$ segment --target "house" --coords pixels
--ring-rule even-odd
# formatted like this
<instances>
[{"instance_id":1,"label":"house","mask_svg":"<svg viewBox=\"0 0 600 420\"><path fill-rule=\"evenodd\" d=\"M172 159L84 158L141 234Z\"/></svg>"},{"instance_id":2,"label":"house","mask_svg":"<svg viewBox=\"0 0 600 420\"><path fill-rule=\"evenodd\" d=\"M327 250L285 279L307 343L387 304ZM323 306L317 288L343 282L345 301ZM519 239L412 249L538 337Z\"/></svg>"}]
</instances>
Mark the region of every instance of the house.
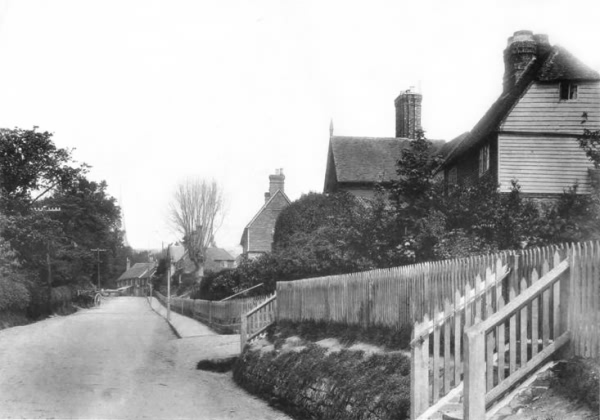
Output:
<instances>
[{"instance_id":1,"label":"house","mask_svg":"<svg viewBox=\"0 0 600 420\"><path fill-rule=\"evenodd\" d=\"M207 249L206 256L205 270L212 272L218 272L228 268L235 268L235 259L229 252L222 248L212 247Z\"/></svg>"},{"instance_id":2,"label":"house","mask_svg":"<svg viewBox=\"0 0 600 420\"><path fill-rule=\"evenodd\" d=\"M325 178L324 187L324 193L335 193L341 191L349 192L360 198L372 199L375 194L375 188L377 184L387 184L391 181L397 179L396 163L402 154L402 150L408 146L412 140L417 138L421 130L421 111L422 95L411 88L402 93L395 99L396 119L396 137L361 137L333 136L333 125L330 126L330 137ZM435 152L444 145L444 141L434 140Z\"/></svg>"},{"instance_id":3,"label":"house","mask_svg":"<svg viewBox=\"0 0 600 420\"><path fill-rule=\"evenodd\" d=\"M148 286L153 275L156 270L156 262L142 263L137 263L130 267L130 263L128 258L127 263L127 270L116 280L117 288L120 288L130 286L128 290L128 294L134 296L147 296L149 291Z\"/></svg>"},{"instance_id":4,"label":"house","mask_svg":"<svg viewBox=\"0 0 600 420\"><path fill-rule=\"evenodd\" d=\"M244 229L241 239L241 243L243 250L243 255L249 258L255 258L265 253L271 252L275 225L277 218L283 209L290 205L290 201L284 191L284 185L285 177L283 173L283 169L277 169L275 174L269 176L269 191L264 194L264 204Z\"/></svg>"},{"instance_id":5,"label":"house","mask_svg":"<svg viewBox=\"0 0 600 420\"><path fill-rule=\"evenodd\" d=\"M446 156L441 168L444 178L448 184L462 183L487 175L491 176L500 186L501 193L511 189L511 180L517 180L524 196L540 199L553 199L578 182L578 193L589 193L591 184L588 170L592 165L579 147L577 139L583 132L584 127L594 131L600 128L600 76L598 72L588 67L565 49L557 45L551 46L546 35L534 34L530 31L519 31L509 38L504 54L505 69L502 94L470 132L457 139L454 144L446 146ZM586 115L588 119L584 126L582 121Z\"/></svg>"},{"instance_id":6,"label":"house","mask_svg":"<svg viewBox=\"0 0 600 420\"><path fill-rule=\"evenodd\" d=\"M169 250L172 263L172 275L175 283L181 283L181 275L190 274L195 271L195 266L193 262L188 256L188 252L182 244L176 244L169 247ZM210 247L206 249L205 262L203 267L202 274L206 272L218 272L224 269L235 267L235 258L224 249L216 247Z\"/></svg>"}]
</instances>

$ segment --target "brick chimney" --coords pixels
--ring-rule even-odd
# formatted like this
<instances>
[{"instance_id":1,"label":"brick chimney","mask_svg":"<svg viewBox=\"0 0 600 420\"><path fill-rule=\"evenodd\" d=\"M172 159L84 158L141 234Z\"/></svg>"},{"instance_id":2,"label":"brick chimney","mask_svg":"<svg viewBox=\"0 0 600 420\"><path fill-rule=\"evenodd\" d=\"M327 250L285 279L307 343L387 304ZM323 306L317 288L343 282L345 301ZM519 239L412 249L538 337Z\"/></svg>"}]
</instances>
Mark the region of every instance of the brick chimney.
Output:
<instances>
[{"instance_id":1,"label":"brick chimney","mask_svg":"<svg viewBox=\"0 0 600 420\"><path fill-rule=\"evenodd\" d=\"M505 70L503 80L503 89L505 92L513 87L518 81L531 62L538 57L545 54L551 48L549 41L548 36L544 34L538 34L534 35L532 31L526 30L522 30L514 32L514 35L508 38L506 49L504 51L504 56Z\"/></svg>"},{"instance_id":2,"label":"brick chimney","mask_svg":"<svg viewBox=\"0 0 600 420\"><path fill-rule=\"evenodd\" d=\"M413 87L401 93L394 101L396 109L396 137L416 139L419 131L421 130L421 109L422 95L415 91Z\"/></svg>"},{"instance_id":3,"label":"brick chimney","mask_svg":"<svg viewBox=\"0 0 600 420\"><path fill-rule=\"evenodd\" d=\"M270 183L269 188L269 197L273 196L278 190L284 191L284 183L285 177L283 173L283 169L282 168L276 169L276 173L274 175L270 175L269 178ZM265 196L266 199L266 193Z\"/></svg>"},{"instance_id":4,"label":"brick chimney","mask_svg":"<svg viewBox=\"0 0 600 420\"><path fill-rule=\"evenodd\" d=\"M128 256L126 259L126 270L127 272L130 268L130 263L131 265L130 260Z\"/></svg>"}]
</instances>

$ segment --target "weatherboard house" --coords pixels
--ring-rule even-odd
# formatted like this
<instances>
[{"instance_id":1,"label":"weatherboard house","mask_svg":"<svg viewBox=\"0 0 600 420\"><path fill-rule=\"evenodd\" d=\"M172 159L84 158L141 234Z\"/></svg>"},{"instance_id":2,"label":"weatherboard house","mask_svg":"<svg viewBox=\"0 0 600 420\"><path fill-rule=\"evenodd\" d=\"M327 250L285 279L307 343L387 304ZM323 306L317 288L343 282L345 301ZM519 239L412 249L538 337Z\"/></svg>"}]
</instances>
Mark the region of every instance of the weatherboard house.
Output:
<instances>
[{"instance_id":1,"label":"weatherboard house","mask_svg":"<svg viewBox=\"0 0 600 420\"><path fill-rule=\"evenodd\" d=\"M243 255L251 259L272 251L272 244L275 225L277 218L283 209L290 205L290 201L284 191L284 185L285 177L283 173L283 169L277 169L275 174L269 176L269 191L264 194L265 203L244 229L241 239L241 243L243 250Z\"/></svg>"},{"instance_id":2,"label":"weatherboard house","mask_svg":"<svg viewBox=\"0 0 600 420\"><path fill-rule=\"evenodd\" d=\"M394 101L396 113L396 137L367 137L333 136L333 123L330 127L330 136L324 186L324 193L348 192L360 198L371 199L375 196L376 186L380 184L385 185L397 179L396 164L404 149L409 145L411 140L416 139L421 131L421 112L422 94L412 88L401 93ZM445 143L440 140L433 140L434 150L438 151Z\"/></svg>"},{"instance_id":3,"label":"weatherboard house","mask_svg":"<svg viewBox=\"0 0 600 420\"><path fill-rule=\"evenodd\" d=\"M519 31L509 38L504 54L505 69L502 94L471 131L445 146L446 154L442 167L444 178L448 184L462 183L487 175L491 176L500 186L500 192L510 191L512 180L517 180L524 196L545 200L556 197L577 183L579 193L589 193L591 186L589 169L593 166L579 146L577 138L583 134L583 129L598 130L600 126L600 76L598 72L589 68L561 46L551 46L546 35L535 35L530 31Z\"/></svg>"}]
</instances>

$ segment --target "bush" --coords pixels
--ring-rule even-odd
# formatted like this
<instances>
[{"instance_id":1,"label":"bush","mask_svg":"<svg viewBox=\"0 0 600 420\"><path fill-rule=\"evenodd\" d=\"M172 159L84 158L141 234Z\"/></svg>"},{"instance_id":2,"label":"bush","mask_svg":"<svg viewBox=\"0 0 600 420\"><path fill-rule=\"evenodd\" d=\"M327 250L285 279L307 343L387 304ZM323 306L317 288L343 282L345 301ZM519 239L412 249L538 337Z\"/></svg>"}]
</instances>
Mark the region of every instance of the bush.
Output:
<instances>
[{"instance_id":1,"label":"bush","mask_svg":"<svg viewBox=\"0 0 600 420\"><path fill-rule=\"evenodd\" d=\"M29 305L31 300L31 296L27 288L24 284L9 279L4 277L0 277L0 312L8 311L11 312L22 312L26 310Z\"/></svg>"}]
</instances>

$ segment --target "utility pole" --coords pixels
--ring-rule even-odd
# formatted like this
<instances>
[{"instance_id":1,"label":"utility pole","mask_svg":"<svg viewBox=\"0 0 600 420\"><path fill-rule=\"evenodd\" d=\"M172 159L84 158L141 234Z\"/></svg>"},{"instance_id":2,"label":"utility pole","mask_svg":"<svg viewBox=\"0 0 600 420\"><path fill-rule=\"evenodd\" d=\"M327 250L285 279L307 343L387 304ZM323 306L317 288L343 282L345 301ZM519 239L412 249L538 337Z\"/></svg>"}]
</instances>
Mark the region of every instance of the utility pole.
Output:
<instances>
[{"instance_id":1,"label":"utility pole","mask_svg":"<svg viewBox=\"0 0 600 420\"><path fill-rule=\"evenodd\" d=\"M97 252L97 287L99 291L100 289L100 252L105 252L108 250L104 249L100 249L98 248L96 249L91 249L91 251L96 252Z\"/></svg>"},{"instance_id":2,"label":"utility pole","mask_svg":"<svg viewBox=\"0 0 600 420\"><path fill-rule=\"evenodd\" d=\"M167 248L167 320L170 321L170 314L171 294L170 290L171 278L171 257L170 250L171 244L169 244Z\"/></svg>"},{"instance_id":3,"label":"utility pole","mask_svg":"<svg viewBox=\"0 0 600 420\"><path fill-rule=\"evenodd\" d=\"M46 243L46 252L47 274L48 298L47 304L47 308L49 315L52 311L52 304L51 300L52 296L52 272L51 267L50 248L50 244L51 240L47 238ZM50 207L43 206L31 209L36 212L60 212L62 208L58 207Z\"/></svg>"}]
</instances>

